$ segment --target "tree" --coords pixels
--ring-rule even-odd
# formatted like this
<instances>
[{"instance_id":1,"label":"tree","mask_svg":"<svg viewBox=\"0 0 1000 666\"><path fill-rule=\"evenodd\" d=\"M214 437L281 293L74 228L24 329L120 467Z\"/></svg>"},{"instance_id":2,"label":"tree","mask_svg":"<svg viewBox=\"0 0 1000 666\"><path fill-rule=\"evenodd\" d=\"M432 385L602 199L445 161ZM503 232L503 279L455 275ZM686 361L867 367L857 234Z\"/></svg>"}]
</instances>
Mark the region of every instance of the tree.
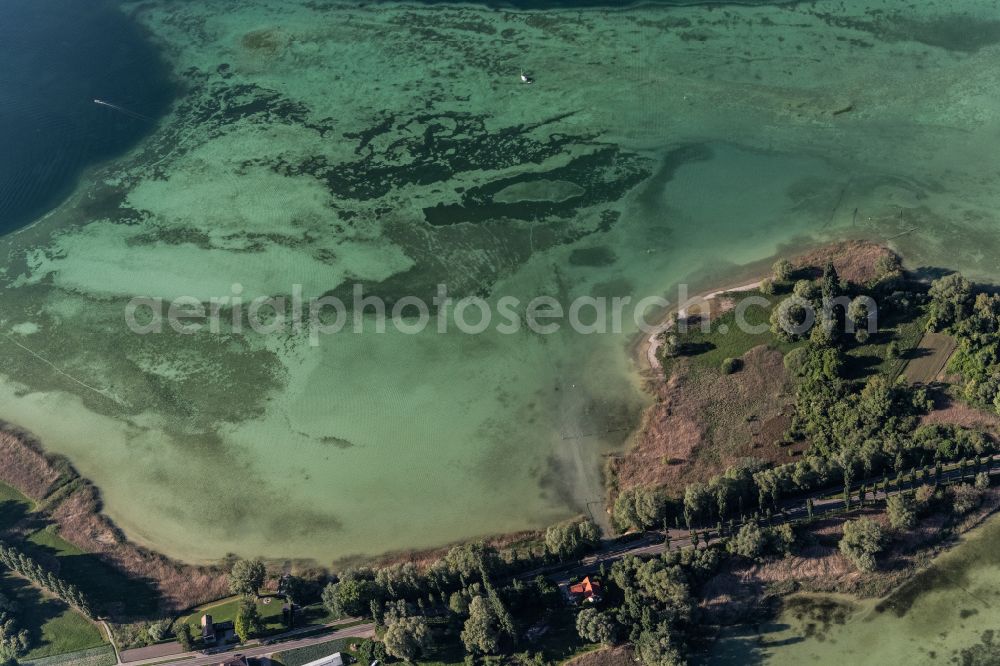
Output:
<instances>
[{"instance_id":1,"label":"tree","mask_svg":"<svg viewBox=\"0 0 1000 666\"><path fill-rule=\"evenodd\" d=\"M616 524L622 528L643 529L657 525L661 522L665 514L666 504L666 498L661 489L648 486L640 486L623 491L616 499L613 510L613 514Z\"/></svg>"},{"instance_id":2,"label":"tree","mask_svg":"<svg viewBox=\"0 0 1000 666\"><path fill-rule=\"evenodd\" d=\"M176 640L184 651L190 651L193 646L193 639L190 626L182 620L175 631Z\"/></svg>"},{"instance_id":3,"label":"tree","mask_svg":"<svg viewBox=\"0 0 1000 666\"><path fill-rule=\"evenodd\" d=\"M15 663L17 658L27 652L31 644L29 632L20 628L16 618L17 606L14 601L4 595L0 594L0 663L8 662Z\"/></svg>"},{"instance_id":4,"label":"tree","mask_svg":"<svg viewBox=\"0 0 1000 666\"><path fill-rule=\"evenodd\" d=\"M167 627L161 622L151 622L147 628L147 633L152 643L157 643L163 639Z\"/></svg>"},{"instance_id":5,"label":"tree","mask_svg":"<svg viewBox=\"0 0 1000 666\"><path fill-rule=\"evenodd\" d=\"M381 642L366 638L361 643L358 650L359 655L363 664L370 664L374 661L385 662L387 657L387 650L385 644Z\"/></svg>"},{"instance_id":6,"label":"tree","mask_svg":"<svg viewBox=\"0 0 1000 666\"><path fill-rule=\"evenodd\" d=\"M266 570L264 564L258 559L252 560L236 560L229 574L229 586L232 593L247 597L256 597L260 589L264 584L266 576Z\"/></svg>"},{"instance_id":7,"label":"tree","mask_svg":"<svg viewBox=\"0 0 1000 666\"><path fill-rule=\"evenodd\" d=\"M794 529L790 523L784 523L769 529L767 534L771 549L784 556L788 556L794 553L796 548L796 537Z\"/></svg>"},{"instance_id":8,"label":"tree","mask_svg":"<svg viewBox=\"0 0 1000 666\"><path fill-rule=\"evenodd\" d=\"M824 268L821 287L822 296L825 301L829 302L838 297L841 293L841 289L839 276L832 262L828 262Z\"/></svg>"},{"instance_id":9,"label":"tree","mask_svg":"<svg viewBox=\"0 0 1000 666\"><path fill-rule=\"evenodd\" d=\"M782 259L775 262L772 267L772 271L774 275L774 279L781 282L787 281L791 278L793 271L793 267L790 261L786 259Z\"/></svg>"},{"instance_id":10,"label":"tree","mask_svg":"<svg viewBox=\"0 0 1000 666\"><path fill-rule=\"evenodd\" d=\"M817 289L815 285L811 280L803 279L796 282L793 287L793 294L797 297L806 301L810 301L817 296Z\"/></svg>"},{"instance_id":11,"label":"tree","mask_svg":"<svg viewBox=\"0 0 1000 666\"><path fill-rule=\"evenodd\" d=\"M372 600L377 596L378 591L374 581L359 575L347 574L338 582L327 585L322 594L323 604L330 613L337 617L348 616L360 616L368 611Z\"/></svg>"},{"instance_id":12,"label":"tree","mask_svg":"<svg viewBox=\"0 0 1000 666\"><path fill-rule=\"evenodd\" d=\"M665 334L664 336L662 348L662 353L665 358L673 358L679 356L682 349L682 345L677 334Z\"/></svg>"},{"instance_id":13,"label":"tree","mask_svg":"<svg viewBox=\"0 0 1000 666\"><path fill-rule=\"evenodd\" d=\"M673 636L671 627L666 623L660 623L657 627L648 629L641 632L635 646L636 653L641 663L645 666L682 666L687 663L679 649Z\"/></svg>"},{"instance_id":14,"label":"tree","mask_svg":"<svg viewBox=\"0 0 1000 666\"><path fill-rule=\"evenodd\" d=\"M596 525L590 519L586 520L566 522L551 526L546 530L545 539L546 548L552 554L561 558L565 558L578 555L585 550L590 549L597 545L600 539L600 532Z\"/></svg>"},{"instance_id":15,"label":"tree","mask_svg":"<svg viewBox=\"0 0 1000 666\"><path fill-rule=\"evenodd\" d=\"M772 311L770 319L770 329L773 335L782 341L791 341L799 339L812 324L815 316L807 299L802 298L797 294L784 300Z\"/></svg>"},{"instance_id":16,"label":"tree","mask_svg":"<svg viewBox=\"0 0 1000 666\"><path fill-rule=\"evenodd\" d=\"M690 515L692 521L703 520L708 518L712 507L716 502L711 491L705 483L695 482L688 485L685 489L685 493L683 502L686 515Z\"/></svg>"},{"instance_id":17,"label":"tree","mask_svg":"<svg viewBox=\"0 0 1000 666\"><path fill-rule=\"evenodd\" d=\"M969 313L973 300L971 284L961 274L953 273L933 281L928 293L931 299L928 309L928 330L943 330L963 320Z\"/></svg>"},{"instance_id":18,"label":"tree","mask_svg":"<svg viewBox=\"0 0 1000 666\"><path fill-rule=\"evenodd\" d=\"M764 535L759 526L754 522L748 522L742 526L735 536L727 544L727 548L730 552L750 559L754 559L758 558L763 550L765 542Z\"/></svg>"},{"instance_id":19,"label":"tree","mask_svg":"<svg viewBox=\"0 0 1000 666\"><path fill-rule=\"evenodd\" d=\"M241 642L245 642L252 638L261 634L264 629L264 624L254 601L244 600L241 605L234 622L234 629Z\"/></svg>"},{"instance_id":20,"label":"tree","mask_svg":"<svg viewBox=\"0 0 1000 666\"><path fill-rule=\"evenodd\" d=\"M887 502L887 511L890 523L893 528L903 530L912 528L916 523L916 507L913 499L908 493L897 493L888 497Z\"/></svg>"},{"instance_id":21,"label":"tree","mask_svg":"<svg viewBox=\"0 0 1000 666\"><path fill-rule=\"evenodd\" d=\"M469 616L464 625L461 635L461 639L466 650L471 654L492 654L498 651L501 637L501 633L496 618L488 601L483 596L475 596L469 605Z\"/></svg>"},{"instance_id":22,"label":"tree","mask_svg":"<svg viewBox=\"0 0 1000 666\"><path fill-rule=\"evenodd\" d=\"M577 616L576 625L578 633L582 639L594 643L601 643L607 645L613 644L616 632L616 624L609 616L592 608L583 609Z\"/></svg>"},{"instance_id":23,"label":"tree","mask_svg":"<svg viewBox=\"0 0 1000 666\"><path fill-rule=\"evenodd\" d=\"M388 625L383 638L388 653L407 662L413 662L418 657L426 653L431 646L431 634L424 618L411 616L398 619Z\"/></svg>"},{"instance_id":24,"label":"tree","mask_svg":"<svg viewBox=\"0 0 1000 666\"><path fill-rule=\"evenodd\" d=\"M883 534L879 524L868 518L860 518L853 521L846 522L843 527L843 537L839 544L840 550L854 565L859 571L870 572L877 568L875 557L882 549Z\"/></svg>"}]
</instances>

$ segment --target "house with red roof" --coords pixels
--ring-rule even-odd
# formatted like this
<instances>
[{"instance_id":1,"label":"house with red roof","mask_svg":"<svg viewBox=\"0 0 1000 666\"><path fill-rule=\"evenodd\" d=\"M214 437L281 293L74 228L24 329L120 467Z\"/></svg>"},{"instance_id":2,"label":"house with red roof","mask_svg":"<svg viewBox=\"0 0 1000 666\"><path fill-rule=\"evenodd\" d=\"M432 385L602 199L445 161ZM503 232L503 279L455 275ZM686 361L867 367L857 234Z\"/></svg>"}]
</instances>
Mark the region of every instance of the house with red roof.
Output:
<instances>
[{"instance_id":1,"label":"house with red roof","mask_svg":"<svg viewBox=\"0 0 1000 666\"><path fill-rule=\"evenodd\" d=\"M589 576L584 578L581 582L570 586L568 590L571 598L578 603L594 603L600 601L601 597L601 586L599 581L593 580Z\"/></svg>"}]
</instances>

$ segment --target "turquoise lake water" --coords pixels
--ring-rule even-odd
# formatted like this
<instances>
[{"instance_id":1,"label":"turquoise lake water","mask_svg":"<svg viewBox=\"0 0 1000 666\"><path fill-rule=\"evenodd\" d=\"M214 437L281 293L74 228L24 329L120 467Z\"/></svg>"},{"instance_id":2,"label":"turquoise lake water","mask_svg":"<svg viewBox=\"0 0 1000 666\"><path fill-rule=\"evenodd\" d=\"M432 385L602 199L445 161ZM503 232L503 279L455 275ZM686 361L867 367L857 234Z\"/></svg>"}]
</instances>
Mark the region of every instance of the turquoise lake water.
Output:
<instances>
[{"instance_id":1,"label":"turquoise lake water","mask_svg":"<svg viewBox=\"0 0 1000 666\"><path fill-rule=\"evenodd\" d=\"M100 157L79 150L59 182L30 205L51 206L54 191L80 181L45 218L0 239L0 417L27 428L101 486L107 512L132 538L177 557L205 562L229 554L340 560L548 524L581 511L600 509L602 456L622 450L649 399L631 354L635 325L617 334L388 333L338 334L314 341L302 330L263 335L224 326L216 333L135 335L124 322L132 297L210 299L290 294L347 296L355 283L393 303L409 295L429 298L442 283L455 295L499 299L673 296L672 286L690 282L692 291L729 280L776 253L850 235L884 240L903 252L909 265L958 267L977 279L996 280L998 186L1000 11L984 3L835 2L681 6L663 2L627 8L554 7L543 12L477 6L265 0L211 3L156 0L123 4L115 20L130 22L157 51L120 59L127 64L161 59L171 78L127 86L125 75L74 90L97 129L114 132L124 153L80 171ZM150 128L111 108L91 108L96 96L155 119Z\"/></svg>"}]
</instances>

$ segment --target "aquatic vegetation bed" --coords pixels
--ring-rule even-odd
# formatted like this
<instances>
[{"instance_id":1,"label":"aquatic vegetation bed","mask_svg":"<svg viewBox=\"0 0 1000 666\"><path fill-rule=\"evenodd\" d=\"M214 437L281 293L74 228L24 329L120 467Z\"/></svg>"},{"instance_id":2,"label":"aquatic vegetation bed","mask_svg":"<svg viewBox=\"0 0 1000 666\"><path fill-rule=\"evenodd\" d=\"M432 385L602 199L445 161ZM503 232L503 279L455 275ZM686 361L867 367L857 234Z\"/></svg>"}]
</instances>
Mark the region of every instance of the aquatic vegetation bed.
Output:
<instances>
[{"instance_id":1,"label":"aquatic vegetation bed","mask_svg":"<svg viewBox=\"0 0 1000 666\"><path fill-rule=\"evenodd\" d=\"M310 296L346 296L354 282L392 302L407 294L427 296L443 281L458 295L646 296L681 280L707 285L794 242L849 234L889 238L917 264L951 265L989 276L997 206L989 138L1000 116L994 100L995 16L971 3L900 12L883 0L848 6L636 7L628 10L496 11L475 7L296 2L205 5L160 0L125 5L164 50L185 93L147 141L131 154L95 170L66 203L40 223L2 241L5 380L0 386L0 413L24 426L101 485L106 511L139 542L189 560L212 560L227 552L336 559L433 546L472 536L541 527L602 498L601 455L621 447L645 404L622 348L628 336L339 336L314 349L304 335L255 336L226 328L218 334L135 336L121 323L130 297L234 297L287 295L296 283ZM518 82L522 67L536 79L530 87ZM958 25L974 36L968 43L954 38Z\"/></svg>"}]
</instances>

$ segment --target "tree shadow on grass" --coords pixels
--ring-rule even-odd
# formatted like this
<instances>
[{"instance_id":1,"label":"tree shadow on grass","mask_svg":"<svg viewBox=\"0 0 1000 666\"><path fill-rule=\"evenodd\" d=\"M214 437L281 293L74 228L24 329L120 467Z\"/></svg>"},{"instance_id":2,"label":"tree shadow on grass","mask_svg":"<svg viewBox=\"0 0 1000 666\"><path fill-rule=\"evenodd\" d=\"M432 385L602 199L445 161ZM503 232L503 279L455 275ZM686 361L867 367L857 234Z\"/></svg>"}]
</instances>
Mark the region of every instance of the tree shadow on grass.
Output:
<instances>
[{"instance_id":1,"label":"tree shadow on grass","mask_svg":"<svg viewBox=\"0 0 1000 666\"><path fill-rule=\"evenodd\" d=\"M35 650L48 646L43 640L42 627L48 622L58 617L68 609L67 605L56 599L48 598L38 589L26 580L3 570L0 574L0 592L14 601L17 608L16 616L19 628L27 631L30 638L30 649Z\"/></svg>"},{"instance_id":2,"label":"tree shadow on grass","mask_svg":"<svg viewBox=\"0 0 1000 666\"><path fill-rule=\"evenodd\" d=\"M851 380L859 380L864 379L876 373L878 366L882 363L883 359L873 354L857 355L847 355L844 367L844 378Z\"/></svg>"},{"instance_id":3,"label":"tree shadow on grass","mask_svg":"<svg viewBox=\"0 0 1000 666\"><path fill-rule=\"evenodd\" d=\"M900 357L905 360L911 360L932 355L935 352L931 348L919 347L911 348L903 352Z\"/></svg>"},{"instance_id":4,"label":"tree shadow on grass","mask_svg":"<svg viewBox=\"0 0 1000 666\"><path fill-rule=\"evenodd\" d=\"M63 552L51 546L25 541L22 546L28 554L45 563L54 563L58 575L64 580L77 586L84 594L98 615L112 617L118 620L134 620L156 616L160 606L161 596L155 582L150 579L131 576L123 572L96 553Z\"/></svg>"},{"instance_id":5,"label":"tree shadow on grass","mask_svg":"<svg viewBox=\"0 0 1000 666\"><path fill-rule=\"evenodd\" d=\"M0 537L17 529L26 529L30 528L32 521L32 515L28 506L21 502L13 500L4 500L0 502Z\"/></svg>"}]
</instances>

